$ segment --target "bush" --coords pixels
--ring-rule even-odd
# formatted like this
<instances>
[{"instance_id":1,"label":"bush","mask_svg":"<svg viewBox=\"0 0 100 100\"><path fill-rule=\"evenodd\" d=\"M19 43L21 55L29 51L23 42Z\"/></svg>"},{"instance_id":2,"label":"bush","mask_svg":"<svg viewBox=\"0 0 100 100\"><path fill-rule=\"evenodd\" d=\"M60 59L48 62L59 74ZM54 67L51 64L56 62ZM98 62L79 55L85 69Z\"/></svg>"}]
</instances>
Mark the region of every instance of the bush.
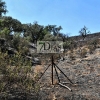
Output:
<instances>
[{"instance_id":1,"label":"bush","mask_svg":"<svg viewBox=\"0 0 100 100\"><path fill-rule=\"evenodd\" d=\"M95 40L91 40L88 44L88 46L90 54L94 54L93 53L97 47L98 43L99 45L99 40L97 39L93 39Z\"/></svg>"},{"instance_id":2,"label":"bush","mask_svg":"<svg viewBox=\"0 0 100 100\"><path fill-rule=\"evenodd\" d=\"M88 46L89 51L90 55L91 53L92 55L95 50L95 47L91 45Z\"/></svg>"},{"instance_id":3,"label":"bush","mask_svg":"<svg viewBox=\"0 0 100 100\"><path fill-rule=\"evenodd\" d=\"M82 48L80 55L82 58L86 56L87 52L88 51L84 48L83 50Z\"/></svg>"},{"instance_id":4,"label":"bush","mask_svg":"<svg viewBox=\"0 0 100 100\"><path fill-rule=\"evenodd\" d=\"M27 60L23 62L24 61L20 59L22 59L20 54L15 55L11 57L8 57L10 56L6 53L1 53L0 51L0 94L1 96L0 100L2 100L4 98L8 100L8 98L10 98L14 97L15 98L12 100L15 100L16 97L17 99L18 100L24 100L33 93L36 96L39 90L39 88L38 84L35 84L35 80L34 77L31 76L35 76L32 74L34 74L32 70L31 71L30 61L27 61Z\"/></svg>"},{"instance_id":5,"label":"bush","mask_svg":"<svg viewBox=\"0 0 100 100\"><path fill-rule=\"evenodd\" d=\"M75 60L75 54L72 49L71 51L70 49L69 56L70 60Z\"/></svg>"}]
</instances>

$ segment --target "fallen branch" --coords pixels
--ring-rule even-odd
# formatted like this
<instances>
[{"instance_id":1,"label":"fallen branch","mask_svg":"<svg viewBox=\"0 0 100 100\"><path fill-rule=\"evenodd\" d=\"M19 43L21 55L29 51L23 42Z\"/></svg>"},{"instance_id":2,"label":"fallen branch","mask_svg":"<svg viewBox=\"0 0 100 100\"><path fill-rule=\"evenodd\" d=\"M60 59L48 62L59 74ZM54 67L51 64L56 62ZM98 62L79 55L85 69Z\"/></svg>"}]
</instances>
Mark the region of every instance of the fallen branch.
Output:
<instances>
[{"instance_id":1,"label":"fallen branch","mask_svg":"<svg viewBox=\"0 0 100 100\"><path fill-rule=\"evenodd\" d=\"M66 88L71 91L72 91L68 86L64 85L61 83L58 84Z\"/></svg>"}]
</instances>

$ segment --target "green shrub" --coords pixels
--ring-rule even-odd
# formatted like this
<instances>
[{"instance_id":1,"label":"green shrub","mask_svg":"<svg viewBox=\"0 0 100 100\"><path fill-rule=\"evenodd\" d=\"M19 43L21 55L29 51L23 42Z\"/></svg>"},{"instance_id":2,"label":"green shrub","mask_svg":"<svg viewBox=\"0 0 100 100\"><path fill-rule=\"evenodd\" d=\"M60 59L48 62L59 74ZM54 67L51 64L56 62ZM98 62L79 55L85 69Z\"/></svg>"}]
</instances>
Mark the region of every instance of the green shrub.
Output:
<instances>
[{"instance_id":1,"label":"green shrub","mask_svg":"<svg viewBox=\"0 0 100 100\"><path fill-rule=\"evenodd\" d=\"M39 85L37 84L35 84L35 80L34 77L31 77L35 75L34 74L32 70L31 69L30 61L24 60L24 61L23 63L23 59L20 54L19 52L18 54L11 57L8 57L10 56L6 53L1 53L0 51L0 95L1 93L3 97L7 99L10 95L11 94L12 94L17 98L18 98L22 95L22 96L27 98L27 95L28 97L31 93L35 94L34 93L36 94L39 90ZM16 97L16 93L19 93L19 94L18 97ZM21 94L20 94L21 91L23 93ZM7 95L4 95L5 94Z\"/></svg>"}]
</instances>

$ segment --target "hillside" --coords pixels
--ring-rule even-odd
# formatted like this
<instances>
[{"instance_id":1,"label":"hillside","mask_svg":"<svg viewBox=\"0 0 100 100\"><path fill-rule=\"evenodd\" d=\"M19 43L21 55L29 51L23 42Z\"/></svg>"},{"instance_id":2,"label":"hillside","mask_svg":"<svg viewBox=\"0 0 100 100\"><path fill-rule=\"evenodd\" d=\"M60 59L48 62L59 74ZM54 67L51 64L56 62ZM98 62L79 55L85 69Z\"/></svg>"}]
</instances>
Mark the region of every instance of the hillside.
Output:
<instances>
[{"instance_id":1,"label":"hillside","mask_svg":"<svg viewBox=\"0 0 100 100\"><path fill-rule=\"evenodd\" d=\"M7 55L4 55L0 56L0 59L2 62L0 66L3 72L4 73L0 75L1 83L2 83L0 88L2 89L0 93L0 99L3 100L5 99L3 98L7 98L7 100L55 100L100 100L100 52L100 33L95 33L97 34L89 34L83 41L81 36L69 37L74 40L74 43L77 43L76 47L71 48L67 49L64 53L57 55L59 54L53 54L54 56L54 61L59 68L63 71L72 82L74 84L70 84L70 83L58 69L59 78L63 84L69 87L73 91L70 91L66 88L59 85L58 86L58 81L55 70L54 71L54 85L51 84L51 65L49 68L38 82L37 83L38 78L42 75L44 71L48 66L51 62L50 58L52 54L38 54L28 55L28 59L34 59L29 57L33 56L36 60L39 60L35 58L40 58L41 62L41 65L40 63L34 64L29 67L25 66L30 62L22 62L21 63L20 58L24 55L14 56L10 62L14 62L14 59L18 59L17 63L15 60L15 65L10 65L6 62L9 62L8 57L6 60ZM33 44L30 44L30 48L34 50L35 48L32 47ZM24 80L29 80L29 82ZM28 90L29 86L31 88ZM33 84L33 87L30 86ZM4 56L4 58L1 57ZM33 83L36 82L35 84Z\"/></svg>"},{"instance_id":2,"label":"hillside","mask_svg":"<svg viewBox=\"0 0 100 100\"><path fill-rule=\"evenodd\" d=\"M52 85L51 84L51 69L49 68L40 81L41 83L41 91L39 92L39 96L40 100L72 100L100 100L100 48L97 48L93 54L87 54L87 57L85 58L76 57L77 56L76 54L75 59L73 60L70 59L69 55L64 56L65 58L65 60L64 61L60 60L58 64L57 62L58 67L65 73L74 84L70 84L70 83L64 76L60 71L58 71L61 82L66 82L68 83L64 85L66 85L72 89L72 92L71 92L67 89L64 87L59 86L61 85L57 85L58 81L57 77L54 73L54 86ZM41 70L46 69L46 67L50 64L48 64L44 66L37 67L37 70L41 72L40 68ZM57 72L53 72L55 73ZM53 99L54 98L56 99Z\"/></svg>"},{"instance_id":3,"label":"hillside","mask_svg":"<svg viewBox=\"0 0 100 100\"><path fill-rule=\"evenodd\" d=\"M58 61L56 57L55 60L55 62L59 68L63 71L74 84L70 84L70 83L62 73L58 70L59 77L61 81L62 82L66 82L68 83L64 85L66 85L72 89L72 92L71 92L67 89L64 87L60 87L62 86L58 85L58 81L55 70L54 73L54 85L51 85L51 68L48 69L45 73L40 80L40 86L41 86L38 99L41 100L100 100L100 33L95 33L97 34L89 34L84 41L87 41L83 44L85 45L81 45L81 51L79 46L77 49L74 49L73 52L69 51L65 52L67 53L62 54L62 56ZM44 71L50 63L50 56L46 58L44 58L45 64L40 66L36 66L35 68L36 72L40 73ZM91 40L96 40L94 39L98 40L98 43L96 44L96 48L94 49L92 53L91 54L87 43ZM78 41L79 41L83 38L79 36L75 37L77 36L73 37L70 37ZM84 50L87 50L85 54L84 51ZM57 56L56 54L54 57ZM81 54L82 52L83 54L83 55ZM82 43L81 41L80 44ZM64 59L61 58L63 57Z\"/></svg>"}]
</instances>

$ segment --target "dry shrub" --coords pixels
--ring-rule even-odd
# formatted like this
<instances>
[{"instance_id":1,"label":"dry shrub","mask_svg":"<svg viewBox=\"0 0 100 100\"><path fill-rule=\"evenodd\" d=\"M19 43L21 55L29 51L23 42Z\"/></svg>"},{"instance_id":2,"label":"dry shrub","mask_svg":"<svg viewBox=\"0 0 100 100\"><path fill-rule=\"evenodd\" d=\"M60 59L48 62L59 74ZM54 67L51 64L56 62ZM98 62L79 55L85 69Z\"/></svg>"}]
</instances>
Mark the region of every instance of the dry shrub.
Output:
<instances>
[{"instance_id":1,"label":"dry shrub","mask_svg":"<svg viewBox=\"0 0 100 100\"><path fill-rule=\"evenodd\" d=\"M70 60L75 60L75 54L71 52L70 51L69 56Z\"/></svg>"},{"instance_id":2,"label":"dry shrub","mask_svg":"<svg viewBox=\"0 0 100 100\"><path fill-rule=\"evenodd\" d=\"M89 40L88 47L90 54L92 54L100 43L100 39L95 39L90 41Z\"/></svg>"},{"instance_id":3,"label":"dry shrub","mask_svg":"<svg viewBox=\"0 0 100 100\"><path fill-rule=\"evenodd\" d=\"M87 53L87 48L86 50L85 48L81 50L80 56L83 58L85 57Z\"/></svg>"},{"instance_id":4,"label":"dry shrub","mask_svg":"<svg viewBox=\"0 0 100 100\"><path fill-rule=\"evenodd\" d=\"M90 55L91 53L92 55L95 50L95 47L91 45L88 46L89 51Z\"/></svg>"}]
</instances>

